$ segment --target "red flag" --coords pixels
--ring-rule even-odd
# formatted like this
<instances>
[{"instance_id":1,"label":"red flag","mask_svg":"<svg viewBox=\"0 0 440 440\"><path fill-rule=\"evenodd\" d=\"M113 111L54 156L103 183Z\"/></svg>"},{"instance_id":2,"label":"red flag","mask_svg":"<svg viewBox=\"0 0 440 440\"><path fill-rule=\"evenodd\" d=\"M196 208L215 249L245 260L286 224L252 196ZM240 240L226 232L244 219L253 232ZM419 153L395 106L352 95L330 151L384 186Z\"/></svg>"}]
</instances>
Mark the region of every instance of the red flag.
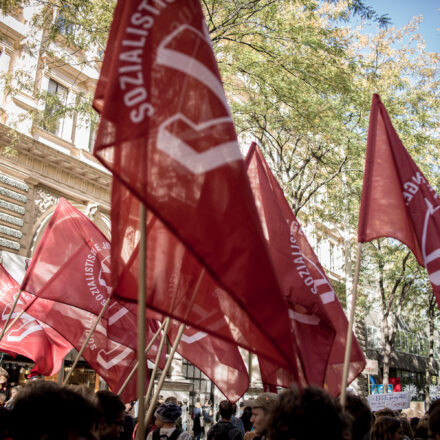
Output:
<instances>
[{"instance_id":1,"label":"red flag","mask_svg":"<svg viewBox=\"0 0 440 440\"><path fill-rule=\"evenodd\" d=\"M20 354L34 361L35 365L32 371L45 376L50 376L58 372L61 367L64 357L73 349L72 345L59 334L51 328L36 319L27 312L23 314L5 335L0 343L0 350L13 354ZM0 264L0 293L1 327L3 328L10 313L14 300L19 293L19 285L7 272ZM25 292L22 292L12 317L13 320L23 310L24 302L31 300L33 296Z\"/></svg>"},{"instance_id":2,"label":"red flag","mask_svg":"<svg viewBox=\"0 0 440 440\"><path fill-rule=\"evenodd\" d=\"M272 173L261 152L254 142L247 155L248 173L273 260L283 289L284 298L288 307L292 330L296 337L305 377L308 383L325 387L336 396L340 391L344 358L346 336L348 323L345 314L325 273L287 201L280 186ZM267 361L260 359L260 367L263 383L287 387L293 381L286 371L274 369ZM354 337L349 375L349 382L355 379L364 368L365 359L358 343Z\"/></svg>"},{"instance_id":3,"label":"red flag","mask_svg":"<svg viewBox=\"0 0 440 440\"><path fill-rule=\"evenodd\" d=\"M34 254L21 286L22 290L27 291L42 298L77 307L96 315L100 313L112 290L110 286L110 243L94 224L83 214L72 206L64 199L60 199L57 207ZM121 303L112 298L108 308L104 315L109 337L136 350L137 327L136 306ZM158 350L159 341L155 342L148 355L149 359L154 359ZM154 332L152 323L147 320L147 340L151 339ZM165 352L161 359L161 367L165 362ZM150 313L151 318L158 318Z\"/></svg>"},{"instance_id":4,"label":"red flag","mask_svg":"<svg viewBox=\"0 0 440 440\"><path fill-rule=\"evenodd\" d=\"M438 303L440 304L440 208L439 197L412 159L399 138L393 126L379 95L374 94L372 99L367 146L366 161L358 228L358 242L366 242L381 237L392 237L407 245L412 251L420 265L426 268Z\"/></svg>"},{"instance_id":5,"label":"red flag","mask_svg":"<svg viewBox=\"0 0 440 440\"><path fill-rule=\"evenodd\" d=\"M137 362L137 355L134 349L111 339L107 333L108 324L105 318L101 319L82 355L87 362L106 382L114 392L118 392L123 383ZM76 307L42 298L37 298L28 305L27 312L42 322L47 324L68 340L78 351L81 347L97 318L95 314ZM135 400L137 395L136 384L136 375L134 375L121 396L124 402Z\"/></svg>"},{"instance_id":6,"label":"red flag","mask_svg":"<svg viewBox=\"0 0 440 440\"><path fill-rule=\"evenodd\" d=\"M290 338L288 317L264 239L250 188L237 142L236 135L200 5L198 0L150 5L140 0L118 2L101 75L93 104L102 113L94 153L157 217L193 255L215 281L229 296L225 303L227 317L234 316L233 308L239 309L245 320L241 327L253 324L259 331L252 348L294 371L297 367ZM112 221L113 271L117 277L127 260L118 252L127 234L126 225ZM189 309L160 310L194 326ZM118 291L118 295L135 300L134 292ZM113 198L112 211L127 210L126 205L116 205ZM271 307L266 306L270 297Z\"/></svg>"}]
</instances>

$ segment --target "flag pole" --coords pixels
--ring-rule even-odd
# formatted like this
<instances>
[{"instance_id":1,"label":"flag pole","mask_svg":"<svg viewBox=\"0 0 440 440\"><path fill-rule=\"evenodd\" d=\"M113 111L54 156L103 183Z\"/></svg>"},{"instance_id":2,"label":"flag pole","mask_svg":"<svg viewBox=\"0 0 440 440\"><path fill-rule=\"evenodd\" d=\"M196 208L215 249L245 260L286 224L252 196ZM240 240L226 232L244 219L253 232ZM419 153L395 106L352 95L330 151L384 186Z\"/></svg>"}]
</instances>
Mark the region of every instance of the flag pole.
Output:
<instances>
[{"instance_id":1,"label":"flag pole","mask_svg":"<svg viewBox=\"0 0 440 440\"><path fill-rule=\"evenodd\" d=\"M138 294L138 345L137 349L138 357L137 382L138 410L138 414L144 415L145 411L144 395L146 382L146 362L144 352L146 341L146 253L146 207L144 203L140 203L140 228L139 257L139 271ZM138 418L138 428L136 434L136 440L145 440L145 425L143 417Z\"/></svg>"},{"instance_id":2,"label":"flag pole","mask_svg":"<svg viewBox=\"0 0 440 440\"><path fill-rule=\"evenodd\" d=\"M138 362L137 362L130 373L129 374L119 390L117 394L121 395L137 370L138 366ZM163 321L160 326L156 332L153 336L145 349L145 356L151 348L154 343L159 335L165 324L165 321Z\"/></svg>"},{"instance_id":3,"label":"flag pole","mask_svg":"<svg viewBox=\"0 0 440 440\"><path fill-rule=\"evenodd\" d=\"M110 296L106 301L101 311L97 317L84 342L73 363L65 379L64 380L63 385L67 385L70 378L76 366L86 347L90 339L97 327L100 321L110 302L111 298Z\"/></svg>"},{"instance_id":4,"label":"flag pole","mask_svg":"<svg viewBox=\"0 0 440 440\"><path fill-rule=\"evenodd\" d=\"M161 340L156 357L154 366L153 371L151 375L150 380L144 401L145 401L145 406L144 411L147 406L150 395L153 389L155 377L157 372L158 366L163 349L164 344L166 340L168 330L170 322L170 318L168 316L166 319L166 324Z\"/></svg>"},{"instance_id":5,"label":"flag pole","mask_svg":"<svg viewBox=\"0 0 440 440\"><path fill-rule=\"evenodd\" d=\"M0 342L6 332L6 330L14 312L20 296L22 291L20 289L16 296L10 312L7 318L0 335ZM13 323L17 322L14 319ZM9 330L10 326L8 329Z\"/></svg>"},{"instance_id":6,"label":"flag pole","mask_svg":"<svg viewBox=\"0 0 440 440\"><path fill-rule=\"evenodd\" d=\"M144 423L147 423L151 416L155 407L154 403L157 399L164 383L169 369L175 353L179 344L185 328L185 324L181 323L175 340L163 371L152 399L150 403L149 408L144 420ZM139 412L138 419L142 420L141 414L143 414Z\"/></svg>"},{"instance_id":7,"label":"flag pole","mask_svg":"<svg viewBox=\"0 0 440 440\"><path fill-rule=\"evenodd\" d=\"M346 399L346 389L347 385L348 373L350 363L352 344L353 329L357 296L358 285L359 281L360 265L361 256L363 243L358 243L356 258L355 275L353 283L352 300L349 323L347 330L346 345L345 349L344 364L342 380L341 386L340 403L343 409L345 407Z\"/></svg>"}]
</instances>

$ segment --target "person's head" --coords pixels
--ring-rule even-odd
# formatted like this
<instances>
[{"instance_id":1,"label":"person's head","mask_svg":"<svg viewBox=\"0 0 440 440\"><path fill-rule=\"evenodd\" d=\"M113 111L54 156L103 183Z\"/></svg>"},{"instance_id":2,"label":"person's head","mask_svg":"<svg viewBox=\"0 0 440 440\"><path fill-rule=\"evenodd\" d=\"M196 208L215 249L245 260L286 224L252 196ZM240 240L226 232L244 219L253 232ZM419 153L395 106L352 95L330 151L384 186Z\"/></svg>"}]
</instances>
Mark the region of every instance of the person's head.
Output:
<instances>
[{"instance_id":1,"label":"person's head","mask_svg":"<svg viewBox=\"0 0 440 440\"><path fill-rule=\"evenodd\" d=\"M429 422L427 414L420 419L420 420L414 432L415 439L416 438L428 438L429 426Z\"/></svg>"},{"instance_id":2,"label":"person's head","mask_svg":"<svg viewBox=\"0 0 440 440\"><path fill-rule=\"evenodd\" d=\"M4 368L0 367L0 387L4 386L7 384L9 375L7 371Z\"/></svg>"},{"instance_id":3,"label":"person's head","mask_svg":"<svg viewBox=\"0 0 440 440\"><path fill-rule=\"evenodd\" d=\"M248 406L246 406L243 408L243 412L242 419L249 420L249 422L252 416L252 408Z\"/></svg>"},{"instance_id":4,"label":"person's head","mask_svg":"<svg viewBox=\"0 0 440 440\"><path fill-rule=\"evenodd\" d=\"M18 392L11 414L12 418L12 437L16 440L76 440L83 439L94 440L93 428L100 418L100 413L97 407L78 393L66 387L62 387L53 382L41 381L31 381Z\"/></svg>"},{"instance_id":5,"label":"person's head","mask_svg":"<svg viewBox=\"0 0 440 440\"><path fill-rule=\"evenodd\" d=\"M404 437L401 425L400 420L394 417L382 416L377 418L375 422L371 431L370 440L403 440Z\"/></svg>"},{"instance_id":6,"label":"person's head","mask_svg":"<svg viewBox=\"0 0 440 440\"><path fill-rule=\"evenodd\" d=\"M174 396L170 396L165 399L165 403L170 402L178 404L177 403L177 398Z\"/></svg>"},{"instance_id":7,"label":"person's head","mask_svg":"<svg viewBox=\"0 0 440 440\"><path fill-rule=\"evenodd\" d=\"M165 402L157 408L154 414L156 419L156 424L159 428L164 427L171 427L175 426L176 420L181 416L182 412L181 408L177 404L173 402Z\"/></svg>"},{"instance_id":8,"label":"person's head","mask_svg":"<svg viewBox=\"0 0 440 440\"><path fill-rule=\"evenodd\" d=\"M258 435L264 435L267 431L270 412L277 398L277 394L271 393L263 393L255 399L250 400L246 401L246 405L252 408L251 424L253 423L255 431Z\"/></svg>"},{"instance_id":9,"label":"person's head","mask_svg":"<svg viewBox=\"0 0 440 440\"><path fill-rule=\"evenodd\" d=\"M15 398L22 387L19 385L14 387L13 387L10 392L10 398L13 399Z\"/></svg>"},{"instance_id":10,"label":"person's head","mask_svg":"<svg viewBox=\"0 0 440 440\"><path fill-rule=\"evenodd\" d=\"M195 404L195 408L201 408L202 405L201 405L200 401L197 401Z\"/></svg>"},{"instance_id":11,"label":"person's head","mask_svg":"<svg viewBox=\"0 0 440 440\"><path fill-rule=\"evenodd\" d=\"M432 439L439 440L440 440L440 407L438 407L432 411L430 411L429 420L429 433Z\"/></svg>"},{"instance_id":12,"label":"person's head","mask_svg":"<svg viewBox=\"0 0 440 440\"><path fill-rule=\"evenodd\" d=\"M298 440L340 440L346 437L349 429L348 416L344 415L338 402L321 389L314 387L308 387L300 390L295 386L290 387L292 388L280 394L276 402L271 411L271 416L269 420L269 436L271 440L289 440L293 439Z\"/></svg>"},{"instance_id":13,"label":"person's head","mask_svg":"<svg viewBox=\"0 0 440 440\"><path fill-rule=\"evenodd\" d=\"M386 416L387 417L392 417L396 418L397 417L396 412L392 410L389 408L383 408L383 409L376 411L374 414L376 420L380 417Z\"/></svg>"},{"instance_id":14,"label":"person's head","mask_svg":"<svg viewBox=\"0 0 440 440\"><path fill-rule=\"evenodd\" d=\"M230 420L233 413L233 405L229 402L230 401L224 400L220 402L219 407L219 412L221 417L223 421L228 421Z\"/></svg>"},{"instance_id":15,"label":"person's head","mask_svg":"<svg viewBox=\"0 0 440 440\"><path fill-rule=\"evenodd\" d=\"M440 399L436 399L438 400L433 401L430 406L428 412L428 414L430 414L435 410L438 408L440 408Z\"/></svg>"},{"instance_id":16,"label":"person's head","mask_svg":"<svg viewBox=\"0 0 440 440\"><path fill-rule=\"evenodd\" d=\"M125 407L124 404L118 395L106 390L100 390L96 394L103 416L99 428L101 440L114 440L118 439L123 431L124 423L124 411Z\"/></svg>"},{"instance_id":17,"label":"person's head","mask_svg":"<svg viewBox=\"0 0 440 440\"><path fill-rule=\"evenodd\" d=\"M351 429L351 440L363 440L365 436L369 431L371 427L372 419L372 414L369 406L366 400L352 393L347 393L346 397L346 401L345 410L352 418Z\"/></svg>"},{"instance_id":18,"label":"person's head","mask_svg":"<svg viewBox=\"0 0 440 440\"><path fill-rule=\"evenodd\" d=\"M11 415L10 411L5 408L1 407L0 408L0 440L2 440L10 438L11 419Z\"/></svg>"},{"instance_id":19,"label":"person's head","mask_svg":"<svg viewBox=\"0 0 440 440\"><path fill-rule=\"evenodd\" d=\"M414 434L411 428L409 421L407 417L400 417L400 421L403 433L403 435L407 437L411 440L414 440Z\"/></svg>"},{"instance_id":20,"label":"person's head","mask_svg":"<svg viewBox=\"0 0 440 440\"><path fill-rule=\"evenodd\" d=\"M420 419L419 417L413 417L412 419L411 417L410 424L413 432L415 432L416 429L419 423Z\"/></svg>"}]
</instances>

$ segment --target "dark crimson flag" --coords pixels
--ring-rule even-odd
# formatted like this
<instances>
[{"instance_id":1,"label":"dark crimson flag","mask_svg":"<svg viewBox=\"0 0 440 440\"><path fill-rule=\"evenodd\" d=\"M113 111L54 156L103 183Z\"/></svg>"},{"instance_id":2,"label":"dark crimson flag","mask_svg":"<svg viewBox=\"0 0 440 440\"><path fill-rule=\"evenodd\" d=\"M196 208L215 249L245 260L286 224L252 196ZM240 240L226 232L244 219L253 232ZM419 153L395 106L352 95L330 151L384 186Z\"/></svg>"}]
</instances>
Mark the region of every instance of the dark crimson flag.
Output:
<instances>
[{"instance_id":1,"label":"dark crimson flag","mask_svg":"<svg viewBox=\"0 0 440 440\"><path fill-rule=\"evenodd\" d=\"M415 163L402 143L379 96L374 94L372 100L367 145L366 161L358 228L358 242L367 242L379 237L392 237L402 242L410 248L420 265L426 268L438 303L440 305L440 206L439 197Z\"/></svg>"},{"instance_id":2,"label":"dark crimson flag","mask_svg":"<svg viewBox=\"0 0 440 440\"><path fill-rule=\"evenodd\" d=\"M283 294L289 314L292 332L295 335L306 383L324 387L335 396L340 393L348 321L323 268L308 241L299 223L289 205L278 182L272 173L260 150L254 142L249 150L246 160L249 176L263 226L277 273L283 289ZM260 359L260 369L264 383L287 387L294 379L283 369L277 369L264 359ZM365 365L365 358L357 341L354 336L348 381L354 380L362 371Z\"/></svg>"},{"instance_id":3,"label":"dark crimson flag","mask_svg":"<svg viewBox=\"0 0 440 440\"><path fill-rule=\"evenodd\" d=\"M145 3L140 0L118 1L94 103L101 116L94 154L153 214L165 232L156 235L156 244L164 245L165 258L172 258L166 246L170 244L178 259L183 253L192 255L189 265L199 266L190 273L199 273L202 267L223 292L222 308L235 331L227 333L211 328L200 329L237 343L247 338L246 346L296 373L296 356L292 348L288 316L262 231L215 58L199 1ZM131 229L131 220L137 216L127 198L114 193L112 201L112 268L114 285L119 284L123 271L136 276L130 265L135 265L136 229ZM160 304L148 295L147 301L161 312L197 328L197 318L189 307L198 302L205 292L190 293L198 276L187 278L188 287L186 296ZM164 261L159 251L154 250L154 256L148 256L147 266L154 266L156 282ZM136 292L118 288L115 295L136 302ZM155 293L161 288L170 290L170 279L164 279L165 285L154 285ZM250 327L258 328L258 334L250 335Z\"/></svg>"},{"instance_id":4,"label":"dark crimson flag","mask_svg":"<svg viewBox=\"0 0 440 440\"><path fill-rule=\"evenodd\" d=\"M13 355L18 354L22 355L34 361L35 365L32 371L43 376L51 376L58 372L66 355L73 349L73 346L57 332L42 322L36 319L27 312L25 312L4 336L0 344L0 350L9 353ZM13 304L16 297L19 293L19 285L0 264L0 300L1 320L0 325L2 329L10 313ZM20 298L16 306L9 325L22 311L26 303L33 299L33 295L26 292L21 292Z\"/></svg>"}]
</instances>

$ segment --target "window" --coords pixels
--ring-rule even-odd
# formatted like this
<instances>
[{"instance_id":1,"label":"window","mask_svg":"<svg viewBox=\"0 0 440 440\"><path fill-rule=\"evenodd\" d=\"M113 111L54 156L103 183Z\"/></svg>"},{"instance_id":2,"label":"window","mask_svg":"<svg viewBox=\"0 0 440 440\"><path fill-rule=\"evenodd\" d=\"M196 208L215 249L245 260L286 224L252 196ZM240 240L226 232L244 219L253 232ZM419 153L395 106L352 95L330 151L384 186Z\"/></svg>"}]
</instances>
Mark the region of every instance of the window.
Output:
<instances>
[{"instance_id":1,"label":"window","mask_svg":"<svg viewBox=\"0 0 440 440\"><path fill-rule=\"evenodd\" d=\"M45 109L44 112L44 117L41 123L42 128L60 137L61 137L63 129L63 118L61 115L63 106L66 102L67 99L68 89L55 81L49 78Z\"/></svg>"}]
</instances>

